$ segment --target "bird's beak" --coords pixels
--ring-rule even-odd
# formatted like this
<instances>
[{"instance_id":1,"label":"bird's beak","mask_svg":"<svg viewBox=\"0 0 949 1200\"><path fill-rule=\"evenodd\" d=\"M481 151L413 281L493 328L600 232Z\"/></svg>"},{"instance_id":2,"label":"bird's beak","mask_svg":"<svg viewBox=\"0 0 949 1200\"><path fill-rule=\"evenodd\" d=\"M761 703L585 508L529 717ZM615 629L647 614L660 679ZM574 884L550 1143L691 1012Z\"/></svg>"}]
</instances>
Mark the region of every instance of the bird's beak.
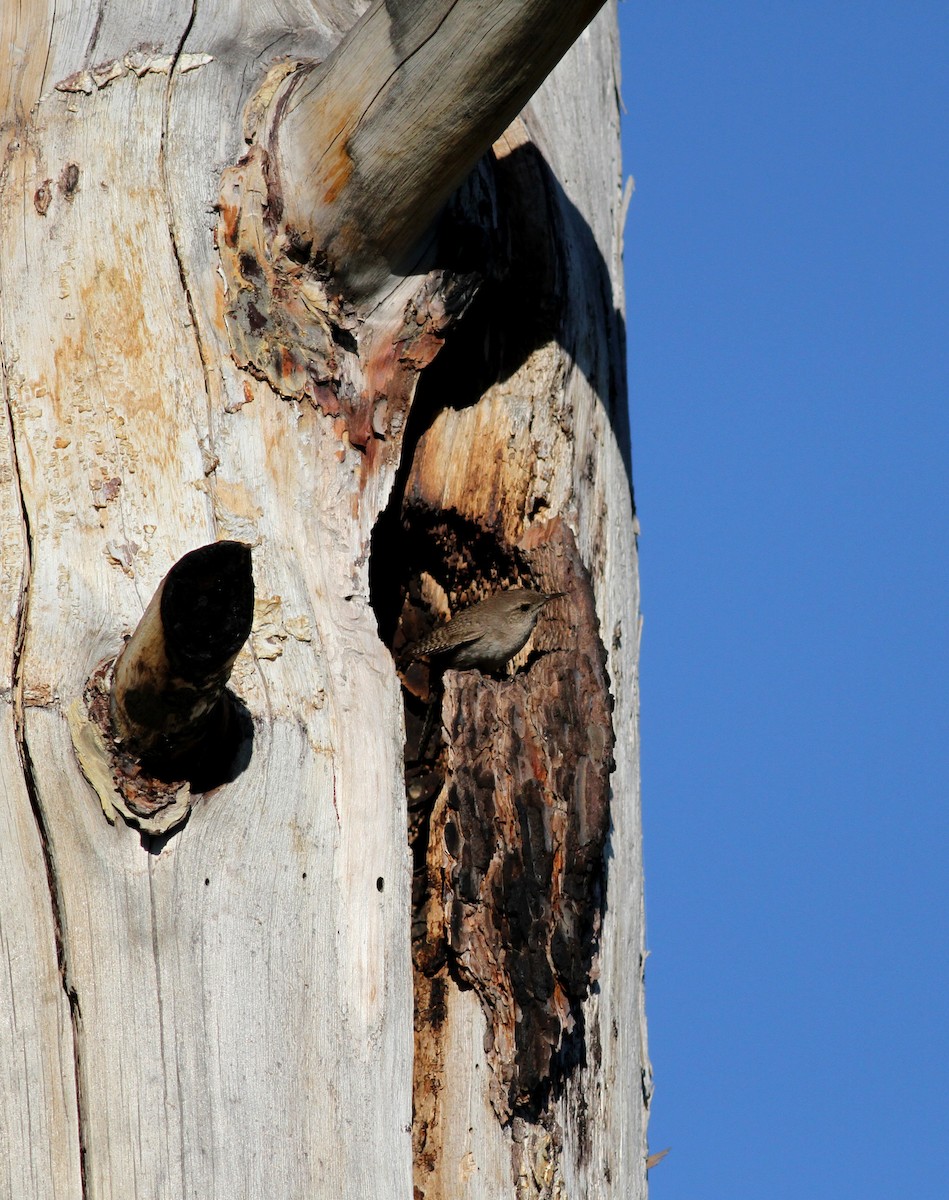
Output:
<instances>
[{"instance_id":1,"label":"bird's beak","mask_svg":"<svg viewBox=\"0 0 949 1200\"><path fill-rule=\"evenodd\" d=\"M559 592L551 593L546 595L544 601L544 605L555 599L565 597L569 593L560 591Z\"/></svg>"}]
</instances>

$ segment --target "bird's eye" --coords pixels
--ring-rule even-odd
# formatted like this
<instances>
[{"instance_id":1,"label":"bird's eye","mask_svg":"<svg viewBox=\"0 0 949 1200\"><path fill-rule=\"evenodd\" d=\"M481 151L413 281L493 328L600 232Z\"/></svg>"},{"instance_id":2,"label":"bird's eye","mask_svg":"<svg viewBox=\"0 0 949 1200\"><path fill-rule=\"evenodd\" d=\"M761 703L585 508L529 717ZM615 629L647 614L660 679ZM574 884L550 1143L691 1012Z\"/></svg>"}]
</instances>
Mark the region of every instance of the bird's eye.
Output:
<instances>
[{"instance_id":1,"label":"bird's eye","mask_svg":"<svg viewBox=\"0 0 949 1200\"><path fill-rule=\"evenodd\" d=\"M531 606L530 602L522 602L519 606L520 610L525 612L529 610Z\"/></svg>"}]
</instances>

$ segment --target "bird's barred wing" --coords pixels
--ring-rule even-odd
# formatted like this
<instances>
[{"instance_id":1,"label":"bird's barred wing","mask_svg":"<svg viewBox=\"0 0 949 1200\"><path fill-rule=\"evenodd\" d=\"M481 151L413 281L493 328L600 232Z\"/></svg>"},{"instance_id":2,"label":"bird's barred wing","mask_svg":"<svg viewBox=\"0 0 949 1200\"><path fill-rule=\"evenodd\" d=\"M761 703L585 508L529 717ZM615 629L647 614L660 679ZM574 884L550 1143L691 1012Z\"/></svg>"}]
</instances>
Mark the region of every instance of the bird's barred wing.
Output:
<instances>
[{"instance_id":1,"label":"bird's barred wing","mask_svg":"<svg viewBox=\"0 0 949 1200\"><path fill-rule=\"evenodd\" d=\"M450 638L445 635L446 624L438 627L428 635L414 644L409 650L409 657L414 659L422 656L448 652L464 645L469 645L477 640L482 636L482 632L475 629L460 633L454 630Z\"/></svg>"}]
</instances>

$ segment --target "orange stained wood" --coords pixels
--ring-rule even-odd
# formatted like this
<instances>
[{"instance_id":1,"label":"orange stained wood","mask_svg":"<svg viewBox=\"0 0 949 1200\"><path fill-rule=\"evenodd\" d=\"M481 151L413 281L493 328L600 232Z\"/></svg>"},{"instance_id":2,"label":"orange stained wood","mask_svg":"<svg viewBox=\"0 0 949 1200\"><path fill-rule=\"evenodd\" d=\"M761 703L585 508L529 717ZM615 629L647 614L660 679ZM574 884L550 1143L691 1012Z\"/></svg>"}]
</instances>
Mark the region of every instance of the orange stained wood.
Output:
<instances>
[{"instance_id":1,"label":"orange stained wood","mask_svg":"<svg viewBox=\"0 0 949 1200\"><path fill-rule=\"evenodd\" d=\"M353 168L352 160L348 152L348 144L341 138L331 145L320 162L321 183L323 188L323 204L333 205L351 177Z\"/></svg>"}]
</instances>

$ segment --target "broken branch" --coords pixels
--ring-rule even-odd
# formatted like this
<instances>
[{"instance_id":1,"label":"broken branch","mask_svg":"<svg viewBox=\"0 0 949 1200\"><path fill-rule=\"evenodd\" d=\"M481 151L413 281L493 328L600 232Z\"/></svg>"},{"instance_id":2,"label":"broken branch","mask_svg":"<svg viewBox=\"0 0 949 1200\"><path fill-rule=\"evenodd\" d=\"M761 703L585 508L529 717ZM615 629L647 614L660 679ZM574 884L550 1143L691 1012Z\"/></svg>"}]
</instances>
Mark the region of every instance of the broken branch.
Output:
<instances>
[{"instance_id":1,"label":"broken branch","mask_svg":"<svg viewBox=\"0 0 949 1200\"><path fill-rule=\"evenodd\" d=\"M324 63L294 72L281 87L271 112L270 153L277 166L284 221L300 241L325 258L330 271L352 300L367 299L392 273L411 272L417 245L450 195L507 126L602 6L603 0L426 0L376 0Z\"/></svg>"},{"instance_id":2,"label":"broken branch","mask_svg":"<svg viewBox=\"0 0 949 1200\"><path fill-rule=\"evenodd\" d=\"M128 753L145 760L177 760L195 748L205 734L219 704L235 660L252 628L254 594L250 546L234 541L220 541L192 551L178 561L162 581L131 638L116 661L110 701L110 708L114 737Z\"/></svg>"}]
</instances>

